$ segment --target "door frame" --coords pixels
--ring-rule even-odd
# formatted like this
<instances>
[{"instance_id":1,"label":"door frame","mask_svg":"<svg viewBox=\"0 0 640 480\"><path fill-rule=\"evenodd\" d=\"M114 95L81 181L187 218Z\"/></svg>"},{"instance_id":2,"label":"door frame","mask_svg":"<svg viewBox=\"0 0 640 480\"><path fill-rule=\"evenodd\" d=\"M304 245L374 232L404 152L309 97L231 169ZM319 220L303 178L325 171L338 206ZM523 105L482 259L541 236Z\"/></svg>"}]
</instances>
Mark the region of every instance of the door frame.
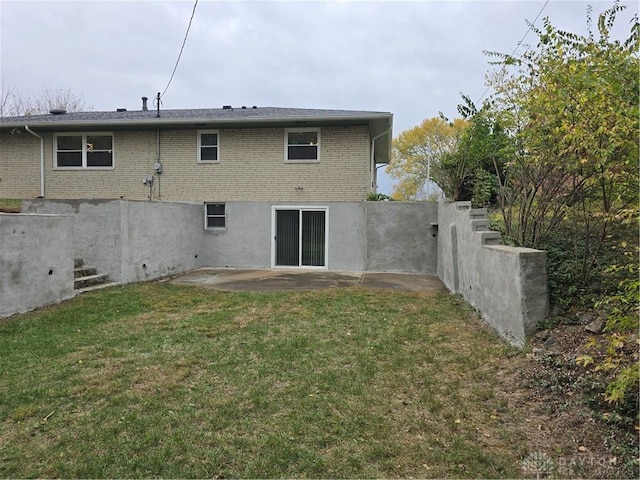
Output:
<instances>
[{"instance_id":1,"label":"door frame","mask_svg":"<svg viewBox=\"0 0 640 480\"><path fill-rule=\"evenodd\" d=\"M324 270L328 269L329 260L328 256L329 250L329 206L291 205L273 205L271 209L272 210L271 233L271 268L276 269L303 269ZM296 266L276 265L276 218L278 210L298 210L301 219L301 212L306 211L321 211L325 212L324 247L324 266L320 266L300 265ZM302 233L302 222L299 223L299 232L300 238ZM302 249L302 243L300 240L298 248ZM302 260L302 256L300 251L299 264Z\"/></svg>"}]
</instances>

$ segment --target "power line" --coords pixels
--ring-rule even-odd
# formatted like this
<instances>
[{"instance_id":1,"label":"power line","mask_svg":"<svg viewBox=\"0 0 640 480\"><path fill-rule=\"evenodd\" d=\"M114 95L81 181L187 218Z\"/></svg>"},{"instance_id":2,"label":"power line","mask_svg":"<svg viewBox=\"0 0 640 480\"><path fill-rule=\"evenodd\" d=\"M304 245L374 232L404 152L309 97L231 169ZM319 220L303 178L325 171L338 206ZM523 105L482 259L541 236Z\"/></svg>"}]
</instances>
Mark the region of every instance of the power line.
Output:
<instances>
[{"instance_id":1,"label":"power line","mask_svg":"<svg viewBox=\"0 0 640 480\"><path fill-rule=\"evenodd\" d=\"M546 0L546 1L542 7L533 21L529 25L529 27L523 36L517 44L513 50L510 56L512 57L525 39L530 31L531 31L536 22L539 18L548 4L550 0ZM489 85L476 103L477 104L483 99L491 87Z\"/></svg>"},{"instance_id":2,"label":"power line","mask_svg":"<svg viewBox=\"0 0 640 480\"><path fill-rule=\"evenodd\" d=\"M164 96L169 87L176 72L179 63L187 40L198 2L198 0L195 1L191 15L185 35L179 54L172 73L169 80L167 85L164 90L160 96L160 98Z\"/></svg>"}]
</instances>

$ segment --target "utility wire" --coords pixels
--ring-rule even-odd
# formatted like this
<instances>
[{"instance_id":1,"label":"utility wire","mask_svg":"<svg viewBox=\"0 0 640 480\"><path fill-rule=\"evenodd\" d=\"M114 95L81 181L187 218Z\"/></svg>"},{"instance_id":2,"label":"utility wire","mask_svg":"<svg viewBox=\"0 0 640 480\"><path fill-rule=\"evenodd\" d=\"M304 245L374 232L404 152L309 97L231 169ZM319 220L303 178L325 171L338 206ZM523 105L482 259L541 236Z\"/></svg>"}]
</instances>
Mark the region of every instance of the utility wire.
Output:
<instances>
[{"instance_id":1,"label":"utility wire","mask_svg":"<svg viewBox=\"0 0 640 480\"><path fill-rule=\"evenodd\" d=\"M173 79L177 69L187 40L198 2L198 0L195 1L191 15L185 35L179 54L172 73L167 85L164 90L160 96L160 98L164 96L170 85Z\"/></svg>"},{"instance_id":2,"label":"utility wire","mask_svg":"<svg viewBox=\"0 0 640 480\"><path fill-rule=\"evenodd\" d=\"M513 50L510 56L512 57L525 39L530 31L531 31L536 22L539 18L548 4L550 0L546 0L546 1L542 7L533 21L529 25L529 27L523 36L517 44ZM485 96L491 87L489 85L475 104L479 104L480 102Z\"/></svg>"}]
</instances>

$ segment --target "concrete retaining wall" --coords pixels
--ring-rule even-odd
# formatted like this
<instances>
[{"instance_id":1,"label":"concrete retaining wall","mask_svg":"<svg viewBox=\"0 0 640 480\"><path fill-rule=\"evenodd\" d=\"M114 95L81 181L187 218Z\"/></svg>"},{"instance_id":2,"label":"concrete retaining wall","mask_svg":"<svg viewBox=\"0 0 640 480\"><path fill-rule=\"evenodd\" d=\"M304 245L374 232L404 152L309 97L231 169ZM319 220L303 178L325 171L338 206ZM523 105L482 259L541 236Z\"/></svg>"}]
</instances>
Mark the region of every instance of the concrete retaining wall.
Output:
<instances>
[{"instance_id":1,"label":"concrete retaining wall","mask_svg":"<svg viewBox=\"0 0 640 480\"><path fill-rule=\"evenodd\" d=\"M66 216L42 215L0 214L0 318L34 309L41 306L59 302L73 296L73 257L72 230L73 218Z\"/></svg>"},{"instance_id":2,"label":"concrete retaining wall","mask_svg":"<svg viewBox=\"0 0 640 480\"><path fill-rule=\"evenodd\" d=\"M73 255L96 267L114 281L125 283L152 279L179 273L200 267L271 268L273 210L275 206L327 207L329 246L327 257L329 270L398 272L432 274L437 273L437 251L434 225L437 220L437 203L377 202L335 202L298 204L278 202L226 202L226 228L218 230L205 230L203 204L114 200L51 200L37 199L23 202L23 212L68 215L73 217Z\"/></svg>"},{"instance_id":3,"label":"concrete retaining wall","mask_svg":"<svg viewBox=\"0 0 640 480\"><path fill-rule=\"evenodd\" d=\"M366 202L366 231L367 251L366 266L365 270L374 271L437 275L437 237L438 204L433 202Z\"/></svg>"},{"instance_id":4,"label":"concrete retaining wall","mask_svg":"<svg viewBox=\"0 0 640 480\"><path fill-rule=\"evenodd\" d=\"M202 204L165 203L116 200L37 200L23 201L22 212L31 212L68 215L72 217L73 258L82 258L86 264L96 266L99 272L108 275L110 280L125 283L155 279L192 270L201 266L203 218Z\"/></svg>"},{"instance_id":5,"label":"concrete retaining wall","mask_svg":"<svg viewBox=\"0 0 640 480\"><path fill-rule=\"evenodd\" d=\"M482 317L513 345L522 346L527 336L535 331L538 322L544 319L548 311L546 253L538 250L501 245L499 233L487 230L486 210L472 210L469 201L448 204L442 203L439 207L438 259L438 276L452 292L460 294L481 313Z\"/></svg>"},{"instance_id":6,"label":"concrete retaining wall","mask_svg":"<svg viewBox=\"0 0 640 480\"><path fill-rule=\"evenodd\" d=\"M22 213L29 213L66 215L72 217L72 258L82 258L86 264L98 267L99 272L108 275L111 280L120 282L121 236L120 201L114 200L52 200L36 199L22 201Z\"/></svg>"}]
</instances>

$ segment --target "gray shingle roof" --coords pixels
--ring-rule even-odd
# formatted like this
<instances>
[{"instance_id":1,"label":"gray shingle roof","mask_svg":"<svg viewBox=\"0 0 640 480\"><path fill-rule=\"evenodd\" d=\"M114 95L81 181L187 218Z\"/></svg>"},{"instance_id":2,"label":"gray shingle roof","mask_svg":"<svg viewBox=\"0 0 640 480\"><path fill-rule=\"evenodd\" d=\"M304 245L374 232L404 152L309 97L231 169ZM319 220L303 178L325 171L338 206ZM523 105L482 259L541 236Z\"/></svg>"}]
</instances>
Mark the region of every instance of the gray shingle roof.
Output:
<instances>
[{"instance_id":1,"label":"gray shingle roof","mask_svg":"<svg viewBox=\"0 0 640 480\"><path fill-rule=\"evenodd\" d=\"M191 109L160 110L160 117L155 109L132 111L107 111L73 112L55 115L51 114L0 118L0 125L5 126L27 125L31 126L42 125L92 124L99 123L116 124L121 122L125 124L170 123L175 122L180 123L209 122L221 123L226 122L238 123L247 122L274 121L281 122L301 120L329 121L334 120L360 120L364 121L374 119L391 118L393 114L386 112L287 108L267 107Z\"/></svg>"}]
</instances>

